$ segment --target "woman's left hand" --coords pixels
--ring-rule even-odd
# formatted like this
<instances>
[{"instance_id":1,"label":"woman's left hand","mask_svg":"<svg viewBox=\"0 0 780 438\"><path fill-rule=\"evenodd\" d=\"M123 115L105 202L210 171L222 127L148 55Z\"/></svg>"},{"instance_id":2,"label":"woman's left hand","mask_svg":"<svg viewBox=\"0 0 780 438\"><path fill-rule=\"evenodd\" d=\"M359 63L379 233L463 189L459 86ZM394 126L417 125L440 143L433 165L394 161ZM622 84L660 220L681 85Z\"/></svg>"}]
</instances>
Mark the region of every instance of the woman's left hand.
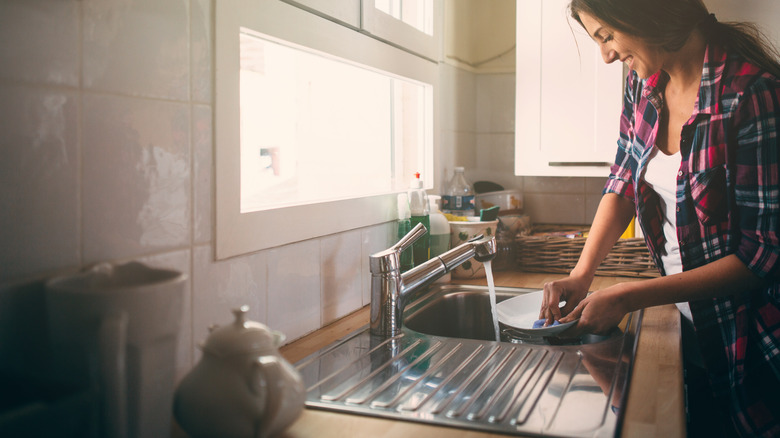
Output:
<instances>
[{"instance_id":1,"label":"woman's left hand","mask_svg":"<svg viewBox=\"0 0 780 438\"><path fill-rule=\"evenodd\" d=\"M577 325L568 330L576 334L592 333L597 334L604 334L608 332L619 324L628 311L624 304L623 293L624 291L620 284L608 288L593 292L580 302L571 313L560 319L560 323L564 323L579 319Z\"/></svg>"}]
</instances>

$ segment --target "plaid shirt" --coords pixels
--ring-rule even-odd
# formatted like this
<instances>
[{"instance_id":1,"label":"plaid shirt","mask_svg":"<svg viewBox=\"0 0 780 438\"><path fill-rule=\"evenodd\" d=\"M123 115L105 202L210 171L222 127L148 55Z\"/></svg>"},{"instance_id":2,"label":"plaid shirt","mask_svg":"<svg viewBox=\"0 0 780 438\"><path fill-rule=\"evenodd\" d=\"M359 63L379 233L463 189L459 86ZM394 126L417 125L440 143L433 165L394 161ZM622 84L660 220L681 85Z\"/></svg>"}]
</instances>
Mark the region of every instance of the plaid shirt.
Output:
<instances>
[{"instance_id":1,"label":"plaid shirt","mask_svg":"<svg viewBox=\"0 0 780 438\"><path fill-rule=\"evenodd\" d=\"M677 235L684 270L690 270L734 253L756 275L769 281L761 290L735 290L732 296L690 302L698 339L718 404L731 415L734 427L745 436L780 436L780 178L778 170L780 163L780 81L738 57L729 55L719 48L707 47L698 97L692 116L683 127L680 145L682 161L677 177ZM633 71L627 78L616 159L603 192L618 194L634 201L638 220L655 263L663 273L660 255L664 248L663 217L660 198L642 178L657 134L659 114L668 77L660 72L643 81Z\"/></svg>"}]
</instances>

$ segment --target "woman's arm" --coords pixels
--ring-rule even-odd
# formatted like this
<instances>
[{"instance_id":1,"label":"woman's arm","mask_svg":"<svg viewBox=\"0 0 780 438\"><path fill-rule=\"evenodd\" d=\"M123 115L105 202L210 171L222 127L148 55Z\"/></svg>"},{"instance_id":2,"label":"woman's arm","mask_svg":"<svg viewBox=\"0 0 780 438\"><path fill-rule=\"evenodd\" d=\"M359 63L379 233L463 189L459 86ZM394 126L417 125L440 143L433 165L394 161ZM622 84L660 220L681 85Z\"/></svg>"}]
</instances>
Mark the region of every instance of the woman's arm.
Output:
<instances>
[{"instance_id":1,"label":"woman's arm","mask_svg":"<svg viewBox=\"0 0 780 438\"><path fill-rule=\"evenodd\" d=\"M766 282L751 271L737 256L732 254L703 266L677 274L636 282L621 283L593 293L581 301L573 311L559 320L563 323L580 318L576 328L572 328L572 333L603 333L616 326L627 313L647 307L730 295L737 291L744 291L757 288Z\"/></svg>"},{"instance_id":2,"label":"woman's arm","mask_svg":"<svg viewBox=\"0 0 780 438\"><path fill-rule=\"evenodd\" d=\"M598 267L610 251L631 220L634 214L634 205L632 201L613 193L607 193L602 197L580 257L576 265L567 278L547 283L544 287L544 297L539 318L544 319L549 324L572 311L577 304L585 297ZM561 300L567 301L562 312L559 306Z\"/></svg>"}]
</instances>

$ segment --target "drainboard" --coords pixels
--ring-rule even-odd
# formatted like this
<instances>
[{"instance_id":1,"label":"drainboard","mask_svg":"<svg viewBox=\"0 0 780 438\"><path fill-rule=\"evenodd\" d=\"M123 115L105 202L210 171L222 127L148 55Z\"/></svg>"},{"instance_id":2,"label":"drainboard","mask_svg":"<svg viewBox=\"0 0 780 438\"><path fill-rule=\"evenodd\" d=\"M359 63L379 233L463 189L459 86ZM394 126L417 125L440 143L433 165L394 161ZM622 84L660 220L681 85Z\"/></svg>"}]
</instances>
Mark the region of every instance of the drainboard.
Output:
<instances>
[{"instance_id":1,"label":"drainboard","mask_svg":"<svg viewBox=\"0 0 780 438\"><path fill-rule=\"evenodd\" d=\"M425 334L405 327L399 336L389 339L372 337L366 327L304 359L296 364L307 389L306 407L518 435L571 436L614 436L622 421L621 410L627 391L629 373L633 360L641 313L636 311L625 318L618 335L608 337L598 342L581 345L553 345L523 344ZM424 315L455 294L485 294L486 288L447 285L436 287L408 308L405 314L407 321L415 314ZM499 288L500 300L528 290L516 288Z\"/></svg>"}]
</instances>

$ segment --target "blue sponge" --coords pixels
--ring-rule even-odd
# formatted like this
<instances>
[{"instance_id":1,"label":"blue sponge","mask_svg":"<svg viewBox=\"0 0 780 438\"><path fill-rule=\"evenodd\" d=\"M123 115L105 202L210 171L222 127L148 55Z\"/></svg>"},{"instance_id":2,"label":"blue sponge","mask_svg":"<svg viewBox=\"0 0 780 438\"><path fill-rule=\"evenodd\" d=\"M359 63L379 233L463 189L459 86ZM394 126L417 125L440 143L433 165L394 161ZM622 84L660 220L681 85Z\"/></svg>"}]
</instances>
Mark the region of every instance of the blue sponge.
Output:
<instances>
[{"instance_id":1,"label":"blue sponge","mask_svg":"<svg viewBox=\"0 0 780 438\"><path fill-rule=\"evenodd\" d=\"M540 319L536 321L533 324L532 328L535 329L544 328L545 319ZM560 321L554 320L552 324L549 326L553 326L560 325Z\"/></svg>"}]
</instances>

